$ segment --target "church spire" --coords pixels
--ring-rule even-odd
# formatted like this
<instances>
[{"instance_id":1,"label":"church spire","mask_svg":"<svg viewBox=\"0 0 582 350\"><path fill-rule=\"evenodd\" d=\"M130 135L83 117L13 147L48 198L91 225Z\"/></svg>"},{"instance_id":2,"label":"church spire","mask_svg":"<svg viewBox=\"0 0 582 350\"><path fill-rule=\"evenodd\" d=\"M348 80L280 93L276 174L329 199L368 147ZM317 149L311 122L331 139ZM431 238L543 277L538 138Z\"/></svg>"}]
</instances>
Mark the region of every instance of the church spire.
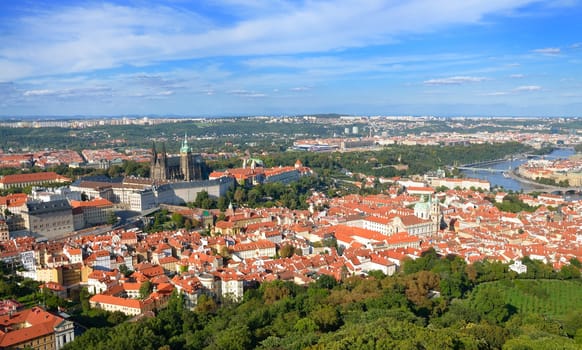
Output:
<instances>
[{"instance_id":1,"label":"church spire","mask_svg":"<svg viewBox=\"0 0 582 350\"><path fill-rule=\"evenodd\" d=\"M181 153L190 153L191 151L191 149L188 144L187 138L187 134L185 132L185 136L183 141L182 146L180 150Z\"/></svg>"}]
</instances>

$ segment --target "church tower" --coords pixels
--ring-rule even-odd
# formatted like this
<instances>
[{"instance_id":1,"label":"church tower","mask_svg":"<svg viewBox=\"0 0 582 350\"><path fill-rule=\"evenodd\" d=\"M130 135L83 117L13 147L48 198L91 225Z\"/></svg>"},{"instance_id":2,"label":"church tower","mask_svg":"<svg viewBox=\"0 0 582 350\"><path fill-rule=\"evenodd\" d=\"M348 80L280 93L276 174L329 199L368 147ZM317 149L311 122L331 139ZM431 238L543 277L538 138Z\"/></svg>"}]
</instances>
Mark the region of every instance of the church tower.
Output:
<instances>
[{"instance_id":1,"label":"church tower","mask_svg":"<svg viewBox=\"0 0 582 350\"><path fill-rule=\"evenodd\" d=\"M440 204L438 200L430 195L429 199L430 207L430 219L437 224L440 222L441 216Z\"/></svg>"},{"instance_id":2,"label":"church tower","mask_svg":"<svg viewBox=\"0 0 582 350\"><path fill-rule=\"evenodd\" d=\"M191 181L195 179L193 159L192 154L192 150L188 144L187 137L186 133L180 151L180 169L182 173L183 179L185 181Z\"/></svg>"},{"instance_id":3,"label":"church tower","mask_svg":"<svg viewBox=\"0 0 582 350\"><path fill-rule=\"evenodd\" d=\"M166 180L168 177L166 164L167 158L165 150L165 144L161 153L159 155L156 149L155 143L152 143L152 159L150 169L150 177L155 180Z\"/></svg>"}]
</instances>

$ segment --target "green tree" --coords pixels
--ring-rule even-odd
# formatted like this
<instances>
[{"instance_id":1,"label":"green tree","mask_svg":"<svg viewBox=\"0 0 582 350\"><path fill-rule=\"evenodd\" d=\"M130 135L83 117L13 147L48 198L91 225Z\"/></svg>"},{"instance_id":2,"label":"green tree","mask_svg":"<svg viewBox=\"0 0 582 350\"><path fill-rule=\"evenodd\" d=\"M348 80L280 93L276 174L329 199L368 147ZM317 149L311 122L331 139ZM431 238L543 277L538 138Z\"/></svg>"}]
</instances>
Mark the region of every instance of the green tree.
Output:
<instances>
[{"instance_id":1,"label":"green tree","mask_svg":"<svg viewBox=\"0 0 582 350\"><path fill-rule=\"evenodd\" d=\"M581 275L580 269L570 264L571 265L563 265L558 274L558 278L563 279L579 279Z\"/></svg>"},{"instance_id":2,"label":"green tree","mask_svg":"<svg viewBox=\"0 0 582 350\"><path fill-rule=\"evenodd\" d=\"M119 311L115 311L115 312L110 313L108 317L107 316L107 320L110 324L115 325L121 324L123 322L127 319L127 316L123 313Z\"/></svg>"},{"instance_id":3,"label":"green tree","mask_svg":"<svg viewBox=\"0 0 582 350\"><path fill-rule=\"evenodd\" d=\"M250 329L245 325L237 325L218 332L213 338L213 342L206 348L210 350L212 349L221 350L242 350L251 348L252 341Z\"/></svg>"},{"instance_id":4,"label":"green tree","mask_svg":"<svg viewBox=\"0 0 582 350\"><path fill-rule=\"evenodd\" d=\"M83 314L87 314L90 310L91 309L89 300L91 296L86 287L83 287L80 292L79 297L82 309Z\"/></svg>"},{"instance_id":5,"label":"green tree","mask_svg":"<svg viewBox=\"0 0 582 350\"><path fill-rule=\"evenodd\" d=\"M582 269L582 263L576 258L571 258L569 262L570 262L570 264L578 268L578 269Z\"/></svg>"},{"instance_id":6,"label":"green tree","mask_svg":"<svg viewBox=\"0 0 582 350\"><path fill-rule=\"evenodd\" d=\"M112 225L116 223L117 223L118 219L116 214L114 210L110 210L107 215L107 223L108 225Z\"/></svg>"},{"instance_id":7,"label":"green tree","mask_svg":"<svg viewBox=\"0 0 582 350\"><path fill-rule=\"evenodd\" d=\"M341 318L339 313L337 309L331 305L327 305L321 307L310 314L310 318L314 321L321 331L327 332L336 330L341 324Z\"/></svg>"},{"instance_id":8,"label":"green tree","mask_svg":"<svg viewBox=\"0 0 582 350\"><path fill-rule=\"evenodd\" d=\"M175 226L176 228L180 228L184 227L184 223L185 219L183 215L179 213L173 213L171 216L171 220Z\"/></svg>"},{"instance_id":9,"label":"green tree","mask_svg":"<svg viewBox=\"0 0 582 350\"><path fill-rule=\"evenodd\" d=\"M315 288L331 289L335 287L338 284L335 278L329 275L323 274L321 274L314 283Z\"/></svg>"},{"instance_id":10,"label":"green tree","mask_svg":"<svg viewBox=\"0 0 582 350\"><path fill-rule=\"evenodd\" d=\"M500 324L508 319L511 314L509 305L506 304L502 293L492 288L482 288L476 296L473 303L475 310L479 312L482 316L485 319L491 323L496 324Z\"/></svg>"},{"instance_id":11,"label":"green tree","mask_svg":"<svg viewBox=\"0 0 582 350\"><path fill-rule=\"evenodd\" d=\"M129 269L126 264L121 264L120 266L119 264L119 269L120 273L126 277L128 277L134 271L129 270Z\"/></svg>"},{"instance_id":12,"label":"green tree","mask_svg":"<svg viewBox=\"0 0 582 350\"><path fill-rule=\"evenodd\" d=\"M148 280L144 282L143 282L139 289L140 298L142 299L146 299L149 296L152 291L153 287L150 281Z\"/></svg>"}]
</instances>

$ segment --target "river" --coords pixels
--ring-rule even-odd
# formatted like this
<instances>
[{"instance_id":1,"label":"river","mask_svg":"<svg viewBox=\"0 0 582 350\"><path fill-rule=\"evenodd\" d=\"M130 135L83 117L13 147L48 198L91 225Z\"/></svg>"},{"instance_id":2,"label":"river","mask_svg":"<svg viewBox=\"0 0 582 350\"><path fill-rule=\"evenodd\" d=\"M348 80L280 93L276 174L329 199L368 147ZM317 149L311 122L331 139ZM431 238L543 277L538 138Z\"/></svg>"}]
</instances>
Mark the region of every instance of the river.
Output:
<instances>
[{"instance_id":1,"label":"river","mask_svg":"<svg viewBox=\"0 0 582 350\"><path fill-rule=\"evenodd\" d=\"M531 185L517 181L511 178L506 177L500 172L479 171L463 170L462 173L469 178L477 178L487 180L490 182L492 190L496 186L502 187L506 190L511 190L515 192L518 192L522 190L526 191L534 189L536 188ZM520 159L515 159L512 161L505 161L485 166L488 168L506 170L514 169L528 160L522 158ZM547 155L548 159L567 158L575 153L573 149L555 149L554 151Z\"/></svg>"}]
</instances>

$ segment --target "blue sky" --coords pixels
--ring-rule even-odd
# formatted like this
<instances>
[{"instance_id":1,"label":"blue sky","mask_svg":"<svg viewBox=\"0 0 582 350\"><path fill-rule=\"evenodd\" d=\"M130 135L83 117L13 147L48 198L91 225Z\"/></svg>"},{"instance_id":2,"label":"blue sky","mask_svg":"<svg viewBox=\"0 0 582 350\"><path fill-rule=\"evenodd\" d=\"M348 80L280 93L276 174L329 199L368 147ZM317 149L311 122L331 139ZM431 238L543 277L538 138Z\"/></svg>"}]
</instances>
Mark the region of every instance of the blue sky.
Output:
<instances>
[{"instance_id":1,"label":"blue sky","mask_svg":"<svg viewBox=\"0 0 582 350\"><path fill-rule=\"evenodd\" d=\"M371 115L419 115L582 116L582 3L578 0L363 0L355 1L219 0L197 1L176 0L156 1L0 1L0 116L139 115L221 116L226 115L282 115L332 112Z\"/></svg>"}]
</instances>

